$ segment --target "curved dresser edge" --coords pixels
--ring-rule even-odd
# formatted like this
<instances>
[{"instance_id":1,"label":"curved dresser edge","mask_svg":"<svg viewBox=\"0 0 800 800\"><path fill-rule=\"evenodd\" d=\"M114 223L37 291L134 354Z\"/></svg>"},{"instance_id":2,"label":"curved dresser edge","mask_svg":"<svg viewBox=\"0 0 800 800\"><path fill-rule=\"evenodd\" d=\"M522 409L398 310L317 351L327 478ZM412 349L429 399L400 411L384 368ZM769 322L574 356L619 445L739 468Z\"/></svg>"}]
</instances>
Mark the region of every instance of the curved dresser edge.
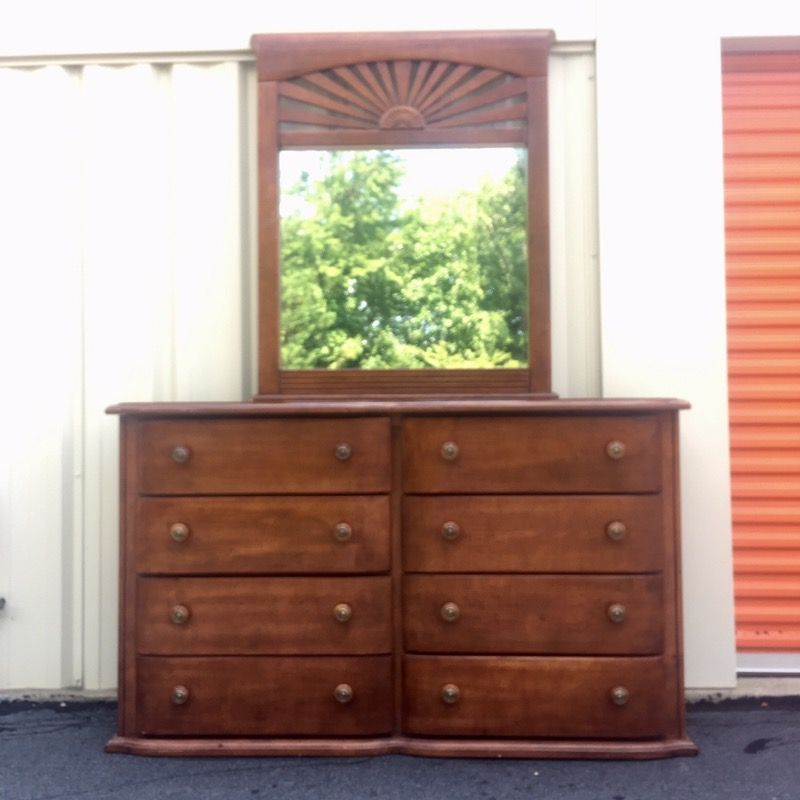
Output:
<instances>
[{"instance_id":1,"label":"curved dresser edge","mask_svg":"<svg viewBox=\"0 0 800 800\"><path fill-rule=\"evenodd\" d=\"M163 739L114 736L106 743L105 752L164 757L196 757L235 756L240 757L325 756L357 757L396 754L431 757L452 758L466 757L499 759L504 758L635 760L655 759L696 755L699 748L689 739L622 741L587 740L494 740L429 739L410 737L343 738L273 739Z\"/></svg>"}]
</instances>

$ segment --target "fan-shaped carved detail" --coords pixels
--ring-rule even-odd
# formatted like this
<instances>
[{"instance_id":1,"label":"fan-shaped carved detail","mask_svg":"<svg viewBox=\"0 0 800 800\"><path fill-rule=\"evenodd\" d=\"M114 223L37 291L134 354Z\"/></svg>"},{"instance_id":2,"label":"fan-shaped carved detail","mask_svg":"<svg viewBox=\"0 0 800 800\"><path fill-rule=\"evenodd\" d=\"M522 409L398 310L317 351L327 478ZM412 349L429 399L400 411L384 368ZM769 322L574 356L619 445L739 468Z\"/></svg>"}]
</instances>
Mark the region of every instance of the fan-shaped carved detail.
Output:
<instances>
[{"instance_id":1,"label":"fan-shaped carved detail","mask_svg":"<svg viewBox=\"0 0 800 800\"><path fill-rule=\"evenodd\" d=\"M410 106L402 105L392 107L383 113L379 121L379 127L382 129L421 129L425 127L425 121L418 110Z\"/></svg>"},{"instance_id":2,"label":"fan-shaped carved detail","mask_svg":"<svg viewBox=\"0 0 800 800\"><path fill-rule=\"evenodd\" d=\"M279 116L283 129L333 131L337 130L446 129L487 127L524 128L527 122L526 85L523 78L495 70L466 64L430 60L414 61L403 60L360 63L307 74L280 84Z\"/></svg>"}]
</instances>

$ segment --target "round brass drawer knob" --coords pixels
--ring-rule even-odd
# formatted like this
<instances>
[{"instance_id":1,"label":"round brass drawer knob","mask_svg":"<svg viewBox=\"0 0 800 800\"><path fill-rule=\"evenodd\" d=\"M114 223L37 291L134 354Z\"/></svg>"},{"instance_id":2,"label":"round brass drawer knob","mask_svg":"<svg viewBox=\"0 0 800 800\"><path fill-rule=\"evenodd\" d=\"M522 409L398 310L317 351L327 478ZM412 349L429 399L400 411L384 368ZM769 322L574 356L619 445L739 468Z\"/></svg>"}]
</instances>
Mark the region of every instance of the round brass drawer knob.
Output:
<instances>
[{"instance_id":1,"label":"round brass drawer knob","mask_svg":"<svg viewBox=\"0 0 800 800\"><path fill-rule=\"evenodd\" d=\"M441 606L440 613L442 618L447 622L455 622L460 616L460 610L458 605L452 602L448 602Z\"/></svg>"},{"instance_id":2,"label":"round brass drawer knob","mask_svg":"<svg viewBox=\"0 0 800 800\"><path fill-rule=\"evenodd\" d=\"M341 623L346 623L351 619L353 612L351 606L346 603L340 603L335 606L334 611L334 615L336 620Z\"/></svg>"},{"instance_id":3,"label":"round brass drawer knob","mask_svg":"<svg viewBox=\"0 0 800 800\"><path fill-rule=\"evenodd\" d=\"M627 704L630 698L629 690L623 686L613 687L610 693L611 701L618 706L623 706Z\"/></svg>"},{"instance_id":4,"label":"round brass drawer knob","mask_svg":"<svg viewBox=\"0 0 800 800\"><path fill-rule=\"evenodd\" d=\"M347 704L353 701L354 696L354 692L351 686L345 682L336 686L334 690L334 696L337 701L342 704Z\"/></svg>"},{"instance_id":5,"label":"round brass drawer knob","mask_svg":"<svg viewBox=\"0 0 800 800\"><path fill-rule=\"evenodd\" d=\"M624 443L617 440L612 440L606 446L606 452L609 458L613 460L619 460L623 458L626 452L626 447Z\"/></svg>"},{"instance_id":6,"label":"round brass drawer knob","mask_svg":"<svg viewBox=\"0 0 800 800\"><path fill-rule=\"evenodd\" d=\"M448 521L442 525L441 533L444 539L451 541L455 540L460 535L460 527L456 522Z\"/></svg>"},{"instance_id":7,"label":"round brass drawer knob","mask_svg":"<svg viewBox=\"0 0 800 800\"><path fill-rule=\"evenodd\" d=\"M449 441L441 445L441 454L444 459L448 461L453 461L458 458L459 452L459 447L455 442Z\"/></svg>"},{"instance_id":8,"label":"round brass drawer knob","mask_svg":"<svg viewBox=\"0 0 800 800\"><path fill-rule=\"evenodd\" d=\"M171 456L174 462L178 464L184 464L188 462L191 456L191 450L188 446L182 445L177 445L173 448Z\"/></svg>"},{"instance_id":9,"label":"round brass drawer knob","mask_svg":"<svg viewBox=\"0 0 800 800\"><path fill-rule=\"evenodd\" d=\"M182 685L177 685L172 688L171 697L172 703L175 705L183 705L188 701L190 694L188 688Z\"/></svg>"},{"instance_id":10,"label":"round brass drawer knob","mask_svg":"<svg viewBox=\"0 0 800 800\"><path fill-rule=\"evenodd\" d=\"M456 703L460 700L461 695L459 687L451 682L443 686L440 693L441 698L444 703L452 705Z\"/></svg>"},{"instance_id":11,"label":"round brass drawer knob","mask_svg":"<svg viewBox=\"0 0 800 800\"><path fill-rule=\"evenodd\" d=\"M350 539L352 535L352 528L348 523L340 522L334 526L334 537L336 541L344 543Z\"/></svg>"},{"instance_id":12,"label":"round brass drawer knob","mask_svg":"<svg viewBox=\"0 0 800 800\"><path fill-rule=\"evenodd\" d=\"M188 539L190 531L187 525L180 523L175 523L170 527L169 534L172 540L177 543L183 543Z\"/></svg>"},{"instance_id":13,"label":"round brass drawer knob","mask_svg":"<svg viewBox=\"0 0 800 800\"><path fill-rule=\"evenodd\" d=\"M186 623L190 616L190 611L185 605L174 605L170 612L170 621L177 625Z\"/></svg>"},{"instance_id":14,"label":"round brass drawer knob","mask_svg":"<svg viewBox=\"0 0 800 800\"><path fill-rule=\"evenodd\" d=\"M619 542L625 538L627 531L626 525L620 521L611 521L606 527L606 533L609 539L615 542Z\"/></svg>"},{"instance_id":15,"label":"round brass drawer knob","mask_svg":"<svg viewBox=\"0 0 800 800\"><path fill-rule=\"evenodd\" d=\"M624 605L618 603L614 603L608 607L607 611L608 617L613 623L622 623L626 617L626 609Z\"/></svg>"},{"instance_id":16,"label":"round brass drawer knob","mask_svg":"<svg viewBox=\"0 0 800 800\"><path fill-rule=\"evenodd\" d=\"M347 461L352 455L353 450L351 445L345 442L341 442L336 445L335 450L335 457L340 461Z\"/></svg>"}]
</instances>

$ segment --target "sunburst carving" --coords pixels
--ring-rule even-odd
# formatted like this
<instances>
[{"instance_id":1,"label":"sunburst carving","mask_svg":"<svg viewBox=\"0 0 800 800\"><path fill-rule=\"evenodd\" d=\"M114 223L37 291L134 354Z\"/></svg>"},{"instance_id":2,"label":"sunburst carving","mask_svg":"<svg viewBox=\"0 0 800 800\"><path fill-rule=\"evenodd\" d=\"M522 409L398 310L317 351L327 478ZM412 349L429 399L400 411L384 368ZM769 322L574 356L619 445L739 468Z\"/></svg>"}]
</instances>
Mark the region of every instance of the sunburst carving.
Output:
<instances>
[{"instance_id":1,"label":"sunburst carving","mask_svg":"<svg viewBox=\"0 0 800 800\"><path fill-rule=\"evenodd\" d=\"M426 123L418 110L410 106L404 105L394 106L383 113L379 121L379 127L383 129L423 129Z\"/></svg>"},{"instance_id":2,"label":"sunburst carving","mask_svg":"<svg viewBox=\"0 0 800 800\"><path fill-rule=\"evenodd\" d=\"M382 61L356 64L308 74L280 84L280 122L283 130L337 130L446 129L491 127L523 128L527 120L526 83L521 77L486 68L440 61Z\"/></svg>"}]
</instances>

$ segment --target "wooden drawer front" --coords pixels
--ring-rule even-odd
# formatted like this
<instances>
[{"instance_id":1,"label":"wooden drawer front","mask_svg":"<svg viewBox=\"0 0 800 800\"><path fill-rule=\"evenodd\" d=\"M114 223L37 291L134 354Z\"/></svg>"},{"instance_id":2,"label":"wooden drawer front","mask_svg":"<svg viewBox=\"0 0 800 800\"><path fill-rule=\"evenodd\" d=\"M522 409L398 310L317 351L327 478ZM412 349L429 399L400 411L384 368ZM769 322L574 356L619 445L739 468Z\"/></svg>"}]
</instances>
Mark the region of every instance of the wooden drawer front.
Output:
<instances>
[{"instance_id":1,"label":"wooden drawer front","mask_svg":"<svg viewBox=\"0 0 800 800\"><path fill-rule=\"evenodd\" d=\"M656 496L470 496L406 497L403 506L404 569L409 572L651 572L661 569L663 547L660 498Z\"/></svg>"},{"instance_id":2,"label":"wooden drawer front","mask_svg":"<svg viewBox=\"0 0 800 800\"><path fill-rule=\"evenodd\" d=\"M405 650L411 652L503 653L609 655L655 654L662 651L663 634L660 622L663 612L661 580L659 575L640 576L408 575L404 578L404 626ZM457 619L447 622L443 608L448 603L456 604L458 611ZM624 606L624 620L612 622L610 608L616 605Z\"/></svg>"},{"instance_id":3,"label":"wooden drawer front","mask_svg":"<svg viewBox=\"0 0 800 800\"><path fill-rule=\"evenodd\" d=\"M406 657L404 661L404 731L412 734L452 736L583 738L643 738L664 735L669 709L665 699L665 667L659 658L564 658ZM628 691L628 702L622 706L614 704L612 692L618 686ZM443 688L449 685L457 687L459 699L449 704L442 699Z\"/></svg>"},{"instance_id":4,"label":"wooden drawer front","mask_svg":"<svg viewBox=\"0 0 800 800\"><path fill-rule=\"evenodd\" d=\"M389 656L352 658L266 657L165 658L141 657L137 659L137 724L140 734L185 736L344 735L384 734L391 731L393 720L391 661ZM333 692L343 683L352 688L352 700L346 703L338 702ZM184 687L189 693L184 703L174 704L172 697L175 687Z\"/></svg>"},{"instance_id":5,"label":"wooden drawer front","mask_svg":"<svg viewBox=\"0 0 800 800\"><path fill-rule=\"evenodd\" d=\"M409 493L522 493L526 492L579 493L656 492L661 486L658 418L653 416L552 416L486 418L468 417L407 419L404 423L404 490ZM615 460L606 451L611 442L623 442L625 454ZM442 453L444 443L455 443L458 452L448 460Z\"/></svg>"},{"instance_id":6,"label":"wooden drawer front","mask_svg":"<svg viewBox=\"0 0 800 800\"><path fill-rule=\"evenodd\" d=\"M183 574L196 573L204 574L285 572L302 573L386 572L390 567L389 498L384 496L315 497L296 496L287 498L268 497L216 498L142 498L138 505L136 540L136 568L139 572Z\"/></svg>"},{"instance_id":7,"label":"wooden drawer front","mask_svg":"<svg viewBox=\"0 0 800 800\"><path fill-rule=\"evenodd\" d=\"M160 495L178 494L359 493L384 492L389 490L389 420L384 418L336 419L183 419L146 421L141 426L139 471L140 493ZM336 450L339 444L349 445L352 454L345 460L337 459ZM187 459L177 464L173 456L176 447L187 448Z\"/></svg>"},{"instance_id":8,"label":"wooden drawer front","mask_svg":"<svg viewBox=\"0 0 800 800\"><path fill-rule=\"evenodd\" d=\"M137 642L138 653L155 655L328 654L367 654L388 653L391 649L391 590L389 577L335 578L148 578L138 579ZM346 603L352 610L352 618L343 622L336 619L335 608ZM170 618L176 606L188 610L188 619L180 624Z\"/></svg>"}]
</instances>

